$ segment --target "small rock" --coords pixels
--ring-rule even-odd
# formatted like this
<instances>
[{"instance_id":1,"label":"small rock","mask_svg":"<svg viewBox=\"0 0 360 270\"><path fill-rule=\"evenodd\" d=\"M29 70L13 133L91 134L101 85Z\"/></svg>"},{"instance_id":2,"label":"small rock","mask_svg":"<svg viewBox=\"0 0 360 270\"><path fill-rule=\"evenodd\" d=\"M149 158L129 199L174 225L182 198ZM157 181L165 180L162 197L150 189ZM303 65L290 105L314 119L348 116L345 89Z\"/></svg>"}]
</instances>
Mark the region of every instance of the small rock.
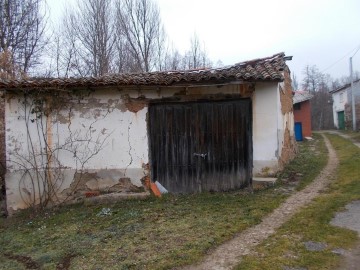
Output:
<instances>
[{"instance_id":1,"label":"small rock","mask_svg":"<svg viewBox=\"0 0 360 270\"><path fill-rule=\"evenodd\" d=\"M99 216L107 216L112 215L111 209L109 208L102 208L102 210L96 215Z\"/></svg>"},{"instance_id":2,"label":"small rock","mask_svg":"<svg viewBox=\"0 0 360 270\"><path fill-rule=\"evenodd\" d=\"M301 267L293 267L285 266L284 265L283 270L309 270L307 268Z\"/></svg>"},{"instance_id":3,"label":"small rock","mask_svg":"<svg viewBox=\"0 0 360 270\"><path fill-rule=\"evenodd\" d=\"M359 223L360 215L360 200L356 201L354 201L350 203L345 206L346 210L346 211L336 213L335 217L332 219L330 223L331 225L345 228L356 231L360 236L360 221Z\"/></svg>"},{"instance_id":4,"label":"small rock","mask_svg":"<svg viewBox=\"0 0 360 270\"><path fill-rule=\"evenodd\" d=\"M333 254L340 255L345 255L346 254L346 250L339 248L335 248L337 249L333 249L332 252Z\"/></svg>"},{"instance_id":5,"label":"small rock","mask_svg":"<svg viewBox=\"0 0 360 270\"><path fill-rule=\"evenodd\" d=\"M304 243L305 247L308 251L320 251L324 250L327 246L327 244L325 243L309 241Z\"/></svg>"}]
</instances>

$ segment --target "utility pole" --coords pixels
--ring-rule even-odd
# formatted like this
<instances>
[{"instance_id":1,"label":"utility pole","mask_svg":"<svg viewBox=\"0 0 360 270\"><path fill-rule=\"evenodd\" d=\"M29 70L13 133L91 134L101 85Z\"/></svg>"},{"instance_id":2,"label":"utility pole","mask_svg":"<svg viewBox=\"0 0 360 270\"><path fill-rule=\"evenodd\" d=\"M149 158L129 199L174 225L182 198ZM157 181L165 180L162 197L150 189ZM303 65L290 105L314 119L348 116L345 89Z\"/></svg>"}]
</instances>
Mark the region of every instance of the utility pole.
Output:
<instances>
[{"instance_id":1,"label":"utility pole","mask_svg":"<svg viewBox=\"0 0 360 270\"><path fill-rule=\"evenodd\" d=\"M350 71L351 89L352 107L352 114L353 130L356 131L356 116L355 101L355 97L353 83L353 72L352 57L350 57Z\"/></svg>"},{"instance_id":2,"label":"utility pole","mask_svg":"<svg viewBox=\"0 0 360 270\"><path fill-rule=\"evenodd\" d=\"M355 103L356 105L355 98L355 92L353 80L353 68L352 59L360 49L360 45L356 50L354 54L350 57L350 71L351 89L352 107L352 114L353 130L355 131L357 130L356 125L356 112Z\"/></svg>"}]
</instances>

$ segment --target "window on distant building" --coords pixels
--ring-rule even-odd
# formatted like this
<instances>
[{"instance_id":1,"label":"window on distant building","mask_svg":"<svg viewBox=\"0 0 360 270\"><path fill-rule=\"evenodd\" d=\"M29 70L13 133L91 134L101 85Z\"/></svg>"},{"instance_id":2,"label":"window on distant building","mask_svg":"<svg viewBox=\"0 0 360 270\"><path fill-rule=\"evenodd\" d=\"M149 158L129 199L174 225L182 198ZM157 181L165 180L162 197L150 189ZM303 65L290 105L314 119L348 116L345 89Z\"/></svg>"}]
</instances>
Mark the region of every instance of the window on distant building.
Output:
<instances>
[{"instance_id":1,"label":"window on distant building","mask_svg":"<svg viewBox=\"0 0 360 270\"><path fill-rule=\"evenodd\" d=\"M300 110L301 108L301 103L297 103L293 105L294 110Z\"/></svg>"},{"instance_id":2,"label":"window on distant building","mask_svg":"<svg viewBox=\"0 0 360 270\"><path fill-rule=\"evenodd\" d=\"M343 103L344 101L344 93L340 93L340 103Z\"/></svg>"}]
</instances>

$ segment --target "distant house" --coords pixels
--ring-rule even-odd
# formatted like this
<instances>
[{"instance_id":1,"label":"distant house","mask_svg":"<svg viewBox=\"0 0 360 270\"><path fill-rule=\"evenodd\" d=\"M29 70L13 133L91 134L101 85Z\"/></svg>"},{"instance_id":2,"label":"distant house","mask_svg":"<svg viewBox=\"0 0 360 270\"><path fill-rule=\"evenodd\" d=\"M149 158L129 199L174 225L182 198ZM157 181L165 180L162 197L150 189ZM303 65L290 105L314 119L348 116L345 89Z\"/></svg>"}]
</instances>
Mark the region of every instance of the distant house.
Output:
<instances>
[{"instance_id":1,"label":"distant house","mask_svg":"<svg viewBox=\"0 0 360 270\"><path fill-rule=\"evenodd\" d=\"M130 74L117 74L94 78L55 78L0 81L0 90L5 91L6 156L7 160L6 187L7 205L9 212L43 202L56 204L68 200L78 200L88 196L111 193L129 194L142 191L157 181L170 192L179 193L232 190L251 185L253 175L277 171L295 155L293 108L290 73L286 61L292 59L281 53L269 57L243 62L223 68L179 71L170 71Z\"/></svg>"},{"instance_id":2,"label":"distant house","mask_svg":"<svg viewBox=\"0 0 360 270\"><path fill-rule=\"evenodd\" d=\"M311 120L311 106L310 101L313 96L313 95L306 91L296 91L294 94L293 99L294 119L295 125L294 123L295 129L295 137L297 141L301 141L304 137L311 137L312 135Z\"/></svg>"},{"instance_id":3,"label":"distant house","mask_svg":"<svg viewBox=\"0 0 360 270\"><path fill-rule=\"evenodd\" d=\"M337 129L341 129L341 130L349 128L352 129L352 101L351 84L349 83L329 92L332 94L333 106L333 111L334 125ZM356 110L357 126L359 129L360 121L360 79L355 81L354 81L353 85L354 89L355 101L356 107L355 105Z\"/></svg>"}]
</instances>

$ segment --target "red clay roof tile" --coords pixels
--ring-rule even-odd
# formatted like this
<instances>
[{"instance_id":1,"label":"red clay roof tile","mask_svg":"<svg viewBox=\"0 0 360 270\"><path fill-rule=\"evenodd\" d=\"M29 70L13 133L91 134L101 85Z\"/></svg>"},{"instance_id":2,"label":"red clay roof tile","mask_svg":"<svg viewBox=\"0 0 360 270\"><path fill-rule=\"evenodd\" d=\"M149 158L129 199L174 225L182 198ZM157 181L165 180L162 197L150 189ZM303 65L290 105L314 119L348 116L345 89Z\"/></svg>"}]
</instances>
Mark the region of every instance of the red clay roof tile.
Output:
<instances>
[{"instance_id":1,"label":"red clay roof tile","mask_svg":"<svg viewBox=\"0 0 360 270\"><path fill-rule=\"evenodd\" d=\"M66 78L33 78L18 80L0 80L0 89L14 90L18 89L69 89L74 88L108 86L160 86L183 85L188 85L202 83L223 83L240 80L245 81L283 81L283 72L286 67L286 58L284 53L279 53L270 57L257 59L238 63L234 65L221 68L189 70L179 71L166 71L143 73L115 74L111 74L100 77Z\"/></svg>"}]
</instances>

